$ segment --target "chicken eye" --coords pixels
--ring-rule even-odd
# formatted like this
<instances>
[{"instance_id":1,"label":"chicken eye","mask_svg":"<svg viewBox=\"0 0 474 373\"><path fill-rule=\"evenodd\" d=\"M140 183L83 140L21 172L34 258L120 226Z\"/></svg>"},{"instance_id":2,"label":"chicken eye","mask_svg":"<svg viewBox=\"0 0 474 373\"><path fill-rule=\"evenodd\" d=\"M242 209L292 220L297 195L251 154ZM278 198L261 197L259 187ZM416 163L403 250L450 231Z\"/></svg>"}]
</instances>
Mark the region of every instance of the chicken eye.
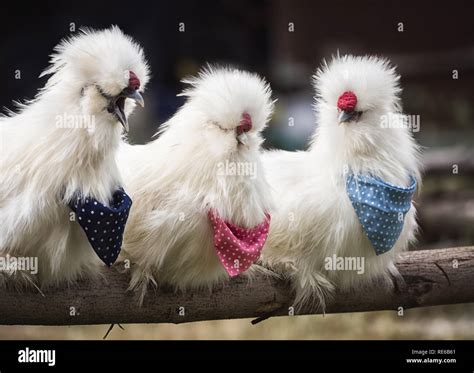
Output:
<instances>
[{"instance_id":1,"label":"chicken eye","mask_svg":"<svg viewBox=\"0 0 474 373\"><path fill-rule=\"evenodd\" d=\"M229 129L227 129L221 126L218 122L214 121L210 121L209 124L214 127L216 127L221 130L224 131L229 131Z\"/></svg>"}]
</instances>

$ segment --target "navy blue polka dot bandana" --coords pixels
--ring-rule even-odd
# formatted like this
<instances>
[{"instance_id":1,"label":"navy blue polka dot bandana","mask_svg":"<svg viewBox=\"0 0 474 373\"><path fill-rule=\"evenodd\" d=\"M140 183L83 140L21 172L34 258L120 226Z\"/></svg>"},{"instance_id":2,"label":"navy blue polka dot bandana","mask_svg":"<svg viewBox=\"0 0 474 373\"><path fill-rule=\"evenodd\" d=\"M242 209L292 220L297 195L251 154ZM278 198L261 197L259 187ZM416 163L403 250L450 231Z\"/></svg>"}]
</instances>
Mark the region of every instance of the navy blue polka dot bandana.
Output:
<instances>
[{"instance_id":1,"label":"navy blue polka dot bandana","mask_svg":"<svg viewBox=\"0 0 474 373\"><path fill-rule=\"evenodd\" d=\"M125 226L132 203L130 197L121 189L114 192L111 203L111 207L107 207L91 197L78 197L72 200L69 204L70 208L76 213L77 221L80 225L85 233L93 249L101 260L108 266L111 266L116 260L119 255L122 244Z\"/></svg>"},{"instance_id":2,"label":"navy blue polka dot bandana","mask_svg":"<svg viewBox=\"0 0 474 373\"><path fill-rule=\"evenodd\" d=\"M410 209L412 198L416 189L417 182L412 176L409 188L404 188L389 184L377 178L370 176L355 175L351 174L346 181L346 191L361 224L377 255L382 254L392 249L398 238L402 230L406 213Z\"/></svg>"}]
</instances>

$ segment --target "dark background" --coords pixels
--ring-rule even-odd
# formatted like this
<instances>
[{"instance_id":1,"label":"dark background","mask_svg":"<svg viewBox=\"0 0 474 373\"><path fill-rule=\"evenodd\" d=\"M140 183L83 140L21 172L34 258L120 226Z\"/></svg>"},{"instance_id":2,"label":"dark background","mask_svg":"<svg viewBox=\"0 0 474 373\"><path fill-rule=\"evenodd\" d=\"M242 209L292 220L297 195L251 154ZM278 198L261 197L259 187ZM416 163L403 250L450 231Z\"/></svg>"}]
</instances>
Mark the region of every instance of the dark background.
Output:
<instances>
[{"instance_id":1,"label":"dark background","mask_svg":"<svg viewBox=\"0 0 474 373\"><path fill-rule=\"evenodd\" d=\"M13 108L12 101L32 98L47 79L37 77L48 64L48 56L61 39L70 35L71 23L78 31L80 27L105 28L115 23L143 46L152 70L152 78L145 93L146 109L137 111L131 119L130 141L137 144L148 141L159 125L171 116L183 102L176 95L183 88L180 81L184 76L196 73L206 62L229 64L259 73L267 78L278 101L272 122L265 134L266 146L292 150L305 148L315 125L312 104L311 76L324 58L330 58L334 53L375 54L390 58L398 67L402 77L404 110L408 113L421 116L421 131L414 135L425 148L424 155L428 164L438 167L436 173L428 166L420 200L420 214L422 229L420 247L435 247L473 243L474 203L472 168L461 167L461 173L453 175L451 167L460 157L469 158L474 144L474 41L473 2L456 0L442 3L431 1L334 1L328 2L279 0L275 1L177 1L72 3L64 2L31 5L1 6L0 43L0 106ZM459 70L459 80L452 79L453 69ZM185 32L178 32L179 22L185 23ZM294 23L294 32L288 32L289 21ZM404 32L398 32L398 22L403 22ZM288 126L288 117L294 118L295 126ZM15 70L21 70L21 79L15 79Z\"/></svg>"}]
</instances>

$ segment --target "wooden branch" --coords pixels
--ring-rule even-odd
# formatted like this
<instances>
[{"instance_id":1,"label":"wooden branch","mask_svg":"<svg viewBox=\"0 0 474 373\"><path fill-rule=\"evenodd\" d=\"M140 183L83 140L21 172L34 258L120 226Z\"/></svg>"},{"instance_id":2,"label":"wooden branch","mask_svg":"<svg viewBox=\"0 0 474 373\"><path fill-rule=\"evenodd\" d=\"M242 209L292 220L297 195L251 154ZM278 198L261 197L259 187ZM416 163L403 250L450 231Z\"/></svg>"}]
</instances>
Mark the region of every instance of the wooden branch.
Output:
<instances>
[{"instance_id":1,"label":"wooden branch","mask_svg":"<svg viewBox=\"0 0 474 373\"><path fill-rule=\"evenodd\" d=\"M128 276L112 268L107 273L106 282L99 285L84 282L67 289L46 291L44 296L34 291L20 293L10 290L0 290L0 324L9 325L57 325L147 323L181 323L195 321L282 315L288 315L288 308L291 304L292 300L288 284L283 281L259 276L250 283L241 278L234 279L211 294L207 292L177 294L168 289L161 289L155 293L151 290L145 299L144 305L139 309L135 296L126 291L128 284ZM396 266L407 285L403 291L393 290L381 283L345 294L336 294L334 300L328 303L326 313L359 312L381 310L396 310L400 307L408 308L460 303L474 302L474 247L460 247L458 248L409 252L402 254ZM314 313L308 309L300 314Z\"/></svg>"}]
</instances>

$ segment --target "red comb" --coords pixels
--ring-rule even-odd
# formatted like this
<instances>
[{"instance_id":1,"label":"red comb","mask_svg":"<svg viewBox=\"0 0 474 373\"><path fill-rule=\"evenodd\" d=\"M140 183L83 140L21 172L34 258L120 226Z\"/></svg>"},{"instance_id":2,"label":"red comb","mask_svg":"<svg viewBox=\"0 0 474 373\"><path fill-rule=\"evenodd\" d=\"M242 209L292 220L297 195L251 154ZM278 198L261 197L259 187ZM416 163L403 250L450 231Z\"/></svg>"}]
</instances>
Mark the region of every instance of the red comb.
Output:
<instances>
[{"instance_id":1,"label":"red comb","mask_svg":"<svg viewBox=\"0 0 474 373\"><path fill-rule=\"evenodd\" d=\"M338 109L345 111L353 111L355 108L357 104L357 97L353 92L347 91L341 95L338 99L337 105Z\"/></svg>"},{"instance_id":2,"label":"red comb","mask_svg":"<svg viewBox=\"0 0 474 373\"><path fill-rule=\"evenodd\" d=\"M242 119L240 122L239 126L237 127L237 131L239 135L245 132L247 132L251 130L252 126L252 121L251 116L247 113L246 112L242 114Z\"/></svg>"},{"instance_id":3,"label":"red comb","mask_svg":"<svg viewBox=\"0 0 474 373\"><path fill-rule=\"evenodd\" d=\"M129 71L129 88L131 88L135 90L138 90L140 87L140 81L136 75L133 71Z\"/></svg>"}]
</instances>

